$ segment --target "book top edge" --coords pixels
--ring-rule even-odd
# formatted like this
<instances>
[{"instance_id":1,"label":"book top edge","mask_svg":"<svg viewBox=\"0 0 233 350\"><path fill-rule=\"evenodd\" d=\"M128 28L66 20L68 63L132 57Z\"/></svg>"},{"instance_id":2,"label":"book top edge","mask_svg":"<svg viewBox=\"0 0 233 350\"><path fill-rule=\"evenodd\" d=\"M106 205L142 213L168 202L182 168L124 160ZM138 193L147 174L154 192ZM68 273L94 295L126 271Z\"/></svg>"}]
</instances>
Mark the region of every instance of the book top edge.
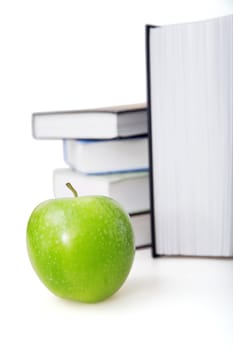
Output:
<instances>
[{"instance_id":1,"label":"book top edge","mask_svg":"<svg viewBox=\"0 0 233 350\"><path fill-rule=\"evenodd\" d=\"M147 107L146 103L137 103L139 104L123 105L106 107L102 107L90 109L71 110L57 111L39 112L35 112L31 115L34 116L55 115L68 114L94 113L92 114L100 113L111 113L115 114L128 113L136 111L142 111L147 109Z\"/></svg>"},{"instance_id":2,"label":"book top edge","mask_svg":"<svg viewBox=\"0 0 233 350\"><path fill-rule=\"evenodd\" d=\"M67 175L74 176L81 179L91 180L89 179L96 180L106 180L113 183L124 181L130 179L146 178L150 175L148 170L143 170L135 172L119 173L113 173L102 175L87 175L69 168L58 168L54 170L54 174Z\"/></svg>"},{"instance_id":3,"label":"book top edge","mask_svg":"<svg viewBox=\"0 0 233 350\"><path fill-rule=\"evenodd\" d=\"M150 29L161 29L169 27L183 26L199 24L202 24L220 21L221 20L233 19L233 12L232 14L222 15L222 16L210 18L193 20L193 21L182 22L163 24L154 25L152 24L146 24L146 28L149 32Z\"/></svg>"},{"instance_id":4,"label":"book top edge","mask_svg":"<svg viewBox=\"0 0 233 350\"><path fill-rule=\"evenodd\" d=\"M66 143L70 141L75 142L81 144L107 143L116 142L136 141L139 140L148 140L148 134L146 133L147 134L142 134L129 136L125 137L120 137L105 139L107 138L93 139L84 139L80 138L72 139L63 139L63 142Z\"/></svg>"}]
</instances>

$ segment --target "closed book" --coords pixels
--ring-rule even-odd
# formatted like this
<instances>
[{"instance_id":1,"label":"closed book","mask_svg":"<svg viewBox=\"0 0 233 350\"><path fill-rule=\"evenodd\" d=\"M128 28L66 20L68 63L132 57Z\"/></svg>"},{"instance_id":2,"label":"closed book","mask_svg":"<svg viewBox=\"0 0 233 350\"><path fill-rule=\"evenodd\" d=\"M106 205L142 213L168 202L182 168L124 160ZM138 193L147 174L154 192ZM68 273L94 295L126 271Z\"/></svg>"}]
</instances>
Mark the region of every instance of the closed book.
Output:
<instances>
[{"instance_id":1,"label":"closed book","mask_svg":"<svg viewBox=\"0 0 233 350\"><path fill-rule=\"evenodd\" d=\"M161 27L147 26L147 56L150 154L151 176L151 198L153 241L153 255L182 255L232 257L233 253L233 94L233 15L196 22L169 25Z\"/></svg>"},{"instance_id":2,"label":"closed book","mask_svg":"<svg viewBox=\"0 0 233 350\"><path fill-rule=\"evenodd\" d=\"M148 132L147 124L147 110L146 106L144 103L138 104L91 109L81 110L65 111L49 112L33 113L32 118L32 130L33 136L37 139L97 139L125 137L144 134Z\"/></svg>"},{"instance_id":3,"label":"closed book","mask_svg":"<svg viewBox=\"0 0 233 350\"><path fill-rule=\"evenodd\" d=\"M135 245L137 249L148 248L152 247L151 246L151 225L150 212L143 212L131 215L130 214L130 219L132 224L135 238Z\"/></svg>"},{"instance_id":4,"label":"closed book","mask_svg":"<svg viewBox=\"0 0 233 350\"><path fill-rule=\"evenodd\" d=\"M141 137L137 137L106 140L63 140L64 160L69 166L74 169L87 174L101 174L118 172L119 173L134 171L148 171L149 164L148 155L148 138L145 136Z\"/></svg>"},{"instance_id":5,"label":"closed book","mask_svg":"<svg viewBox=\"0 0 233 350\"><path fill-rule=\"evenodd\" d=\"M63 169L55 169L53 175L53 185L55 197L72 197L71 191L66 187L65 183L70 182L77 191L79 195L103 195L111 197L119 202L129 214L136 213L149 210L150 205L149 200L149 177L148 172L140 172L121 174L95 175L86 175L68 168Z\"/></svg>"}]
</instances>

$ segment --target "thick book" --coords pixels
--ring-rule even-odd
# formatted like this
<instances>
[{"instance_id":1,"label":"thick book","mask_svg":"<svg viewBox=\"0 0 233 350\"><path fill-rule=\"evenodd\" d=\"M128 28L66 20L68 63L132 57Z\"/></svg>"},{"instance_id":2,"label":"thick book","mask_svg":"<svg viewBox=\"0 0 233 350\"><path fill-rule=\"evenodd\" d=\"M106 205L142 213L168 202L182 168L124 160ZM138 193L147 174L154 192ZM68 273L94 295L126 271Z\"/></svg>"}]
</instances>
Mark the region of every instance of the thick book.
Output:
<instances>
[{"instance_id":1,"label":"thick book","mask_svg":"<svg viewBox=\"0 0 233 350\"><path fill-rule=\"evenodd\" d=\"M33 136L37 139L98 139L123 137L127 137L137 135L146 134L148 130L147 113L146 103L129 105L108 107L93 109L66 111L49 112L33 113L32 118L32 130Z\"/></svg>"},{"instance_id":2,"label":"thick book","mask_svg":"<svg viewBox=\"0 0 233 350\"><path fill-rule=\"evenodd\" d=\"M147 211L150 209L149 193L149 176L148 172L140 172L121 174L95 175L86 175L68 168L62 169L55 169L53 173L53 188L55 197L71 197L72 195L71 191L65 185L68 181L75 187L79 195L103 195L111 197L118 201L129 214L137 213Z\"/></svg>"},{"instance_id":3,"label":"thick book","mask_svg":"<svg viewBox=\"0 0 233 350\"><path fill-rule=\"evenodd\" d=\"M107 140L71 140L65 139L63 142L63 146L64 160L70 167L83 173L90 174L122 173L136 171L148 171L149 164L148 155L148 136L143 136L141 137L122 138Z\"/></svg>"},{"instance_id":4,"label":"thick book","mask_svg":"<svg viewBox=\"0 0 233 350\"><path fill-rule=\"evenodd\" d=\"M147 64L149 119L149 132L151 176L150 182L151 186L152 232L153 255L183 255L233 257L233 15L223 17L196 22L170 25L162 27L147 26Z\"/></svg>"}]
</instances>

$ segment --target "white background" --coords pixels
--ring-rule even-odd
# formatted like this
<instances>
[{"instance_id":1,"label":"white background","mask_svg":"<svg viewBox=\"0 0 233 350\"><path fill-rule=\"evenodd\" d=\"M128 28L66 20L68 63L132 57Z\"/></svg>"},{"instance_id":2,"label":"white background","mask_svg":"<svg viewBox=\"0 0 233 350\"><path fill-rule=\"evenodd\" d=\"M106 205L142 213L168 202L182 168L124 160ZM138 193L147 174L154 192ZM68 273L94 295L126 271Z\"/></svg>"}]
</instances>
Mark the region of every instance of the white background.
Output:
<instances>
[{"instance_id":1,"label":"white background","mask_svg":"<svg viewBox=\"0 0 233 350\"><path fill-rule=\"evenodd\" d=\"M147 294L139 293L142 297L137 301L137 289L149 288L149 279L141 273L142 280L133 289L127 288L128 294L122 305L119 296L116 304L106 302L102 311L101 306L88 306L62 303L48 293L34 275L28 260L25 244L25 231L28 218L35 205L52 196L52 172L54 168L64 166L61 141L42 141L34 140L31 135L31 113L38 111L75 109L146 101L145 38L145 24L163 24L203 19L233 13L233 0L208 1L130 0L107 1L73 0L40 1L26 0L17 1L9 0L0 2L0 148L1 155L0 186L1 209L0 252L1 283L0 288L0 312L1 324L0 349L79 348L89 349L142 348L143 344L159 349L180 348L191 348L191 343L197 341L192 321L198 319L198 311L194 317L188 314L181 324L186 326L183 335L178 336L173 327L179 319L179 310L168 300L167 313L159 309L151 313L143 310L150 310L148 300L143 300ZM144 262L142 253L135 266L140 266ZM127 303L130 299L130 291L134 297L127 311ZM145 255L146 263L151 267L150 256ZM217 348L228 349L219 342L215 344ZM205 326L205 321L201 320L200 329ZM230 331L223 325L227 337ZM161 326L160 333L156 335L156 329ZM160 317L164 314L168 319Z\"/></svg>"}]
</instances>

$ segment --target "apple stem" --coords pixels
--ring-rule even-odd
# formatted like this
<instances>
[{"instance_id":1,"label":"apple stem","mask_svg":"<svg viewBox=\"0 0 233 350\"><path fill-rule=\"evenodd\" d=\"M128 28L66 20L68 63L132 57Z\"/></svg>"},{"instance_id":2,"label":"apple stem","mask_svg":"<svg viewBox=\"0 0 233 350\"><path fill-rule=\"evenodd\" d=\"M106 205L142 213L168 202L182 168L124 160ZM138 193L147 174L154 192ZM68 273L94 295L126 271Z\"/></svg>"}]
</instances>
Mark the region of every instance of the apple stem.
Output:
<instances>
[{"instance_id":1,"label":"apple stem","mask_svg":"<svg viewBox=\"0 0 233 350\"><path fill-rule=\"evenodd\" d=\"M72 183L66 183L66 186L71 190L75 197L78 197L78 194L74 187L70 184Z\"/></svg>"}]
</instances>

